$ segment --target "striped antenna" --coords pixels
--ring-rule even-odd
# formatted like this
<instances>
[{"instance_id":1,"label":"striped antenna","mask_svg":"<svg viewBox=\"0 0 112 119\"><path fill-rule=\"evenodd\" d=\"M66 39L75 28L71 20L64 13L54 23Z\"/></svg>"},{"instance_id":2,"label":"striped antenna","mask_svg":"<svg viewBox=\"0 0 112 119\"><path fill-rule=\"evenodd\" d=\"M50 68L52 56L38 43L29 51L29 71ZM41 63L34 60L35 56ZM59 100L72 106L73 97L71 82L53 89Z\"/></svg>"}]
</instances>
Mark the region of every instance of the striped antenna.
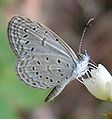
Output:
<instances>
[{"instance_id":1,"label":"striped antenna","mask_svg":"<svg viewBox=\"0 0 112 119\"><path fill-rule=\"evenodd\" d=\"M85 27L80 41L79 46L79 52L77 53L81 54L82 40L83 42L84 37L88 27L89 27L93 24L91 24L94 20L94 18L91 18L87 23Z\"/></svg>"}]
</instances>

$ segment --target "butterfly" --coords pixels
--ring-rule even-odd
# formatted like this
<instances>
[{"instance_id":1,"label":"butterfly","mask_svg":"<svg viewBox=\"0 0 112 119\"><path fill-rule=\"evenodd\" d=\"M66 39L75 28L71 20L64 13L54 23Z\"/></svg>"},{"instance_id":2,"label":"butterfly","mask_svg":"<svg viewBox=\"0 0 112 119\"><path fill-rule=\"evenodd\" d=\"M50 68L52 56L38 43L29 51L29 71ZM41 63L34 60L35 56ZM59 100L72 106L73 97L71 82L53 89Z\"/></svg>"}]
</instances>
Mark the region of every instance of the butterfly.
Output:
<instances>
[{"instance_id":1,"label":"butterfly","mask_svg":"<svg viewBox=\"0 0 112 119\"><path fill-rule=\"evenodd\" d=\"M97 67L94 64L90 62L90 58L86 51L84 53L80 53L80 52L76 55L74 51L70 48L68 44L64 42L61 38L43 24L29 19L22 16L15 16L9 21L8 26L8 37L10 45L12 48L17 57L17 62L15 68L18 76L20 80L33 87L42 89L53 88L52 90L46 98L45 101L48 102L52 100L58 95L61 93L61 92L69 82L75 79L76 79L82 83L84 81L80 79L84 77L82 76L85 75L90 78L91 74L90 69L93 69ZM86 30L86 27L82 35L83 37ZM89 21L88 24L90 23Z\"/></svg>"}]
</instances>

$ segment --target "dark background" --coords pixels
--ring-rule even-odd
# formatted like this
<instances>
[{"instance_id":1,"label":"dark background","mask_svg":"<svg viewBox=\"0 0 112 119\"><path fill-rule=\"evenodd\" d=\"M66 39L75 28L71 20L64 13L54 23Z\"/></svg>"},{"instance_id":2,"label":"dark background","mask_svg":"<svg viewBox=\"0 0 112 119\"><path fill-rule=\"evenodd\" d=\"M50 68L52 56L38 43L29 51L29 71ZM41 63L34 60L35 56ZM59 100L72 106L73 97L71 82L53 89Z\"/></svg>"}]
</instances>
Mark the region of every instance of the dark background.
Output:
<instances>
[{"instance_id":1,"label":"dark background","mask_svg":"<svg viewBox=\"0 0 112 119\"><path fill-rule=\"evenodd\" d=\"M46 103L43 101L46 96L50 90L45 90L35 89L22 83L17 77L13 67L16 61L16 58L9 45L7 35L7 25L9 20L15 15L20 15L25 16L43 23L58 34L62 38L68 43L75 52L78 52L79 44L83 30L88 20L93 17L95 18L92 27L90 27L85 35L84 41L82 46L84 51L86 49L88 53L91 57L97 64L101 63L112 73L112 0L0 0L0 119L112 119L112 104L110 103L99 100L92 96L87 90L85 86L84 86L76 80L72 81L56 99L50 103Z\"/></svg>"}]
</instances>

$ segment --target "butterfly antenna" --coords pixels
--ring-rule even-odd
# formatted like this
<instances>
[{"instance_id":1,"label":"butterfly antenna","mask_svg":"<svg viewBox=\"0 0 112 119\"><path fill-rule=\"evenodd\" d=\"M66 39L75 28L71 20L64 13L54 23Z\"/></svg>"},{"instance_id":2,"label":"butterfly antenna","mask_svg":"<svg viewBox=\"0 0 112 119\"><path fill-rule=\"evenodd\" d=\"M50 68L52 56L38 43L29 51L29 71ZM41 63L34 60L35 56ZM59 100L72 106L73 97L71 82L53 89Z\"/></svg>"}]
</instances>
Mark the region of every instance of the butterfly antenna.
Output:
<instances>
[{"instance_id":1,"label":"butterfly antenna","mask_svg":"<svg viewBox=\"0 0 112 119\"><path fill-rule=\"evenodd\" d=\"M82 40L83 42L84 37L88 27L89 27L93 24L91 24L93 20L94 22L94 18L91 18L87 23L85 27L80 41L79 46L79 52L77 53L81 54Z\"/></svg>"}]
</instances>

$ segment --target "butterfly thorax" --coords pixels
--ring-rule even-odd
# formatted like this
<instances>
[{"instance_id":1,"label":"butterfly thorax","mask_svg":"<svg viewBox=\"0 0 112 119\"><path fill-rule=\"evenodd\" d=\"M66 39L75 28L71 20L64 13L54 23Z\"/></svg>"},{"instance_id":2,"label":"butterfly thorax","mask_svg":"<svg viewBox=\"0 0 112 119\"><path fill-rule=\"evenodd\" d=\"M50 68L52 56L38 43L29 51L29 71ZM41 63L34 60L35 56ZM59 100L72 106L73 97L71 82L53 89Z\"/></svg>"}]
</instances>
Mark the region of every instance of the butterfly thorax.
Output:
<instances>
[{"instance_id":1,"label":"butterfly thorax","mask_svg":"<svg viewBox=\"0 0 112 119\"><path fill-rule=\"evenodd\" d=\"M76 70L75 68L74 72L76 76L76 80L77 79L81 77L86 74L89 69L88 70L88 66L90 58L86 52L84 53L86 54L78 54L78 59L76 65Z\"/></svg>"}]
</instances>

